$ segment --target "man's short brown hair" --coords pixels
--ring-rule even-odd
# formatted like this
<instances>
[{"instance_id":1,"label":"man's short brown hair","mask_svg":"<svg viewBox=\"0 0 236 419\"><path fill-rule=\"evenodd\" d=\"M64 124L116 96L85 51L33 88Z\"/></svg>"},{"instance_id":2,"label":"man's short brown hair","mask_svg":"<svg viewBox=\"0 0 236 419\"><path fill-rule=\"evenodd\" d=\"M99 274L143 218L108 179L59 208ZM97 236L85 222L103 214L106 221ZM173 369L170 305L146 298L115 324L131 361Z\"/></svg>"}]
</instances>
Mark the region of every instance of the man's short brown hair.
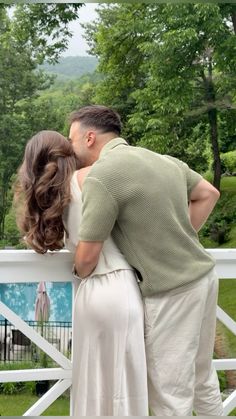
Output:
<instances>
[{"instance_id":1,"label":"man's short brown hair","mask_svg":"<svg viewBox=\"0 0 236 419\"><path fill-rule=\"evenodd\" d=\"M69 120L70 124L77 121L81 123L83 126L90 127L100 130L104 133L112 132L120 135L122 127L121 120L119 114L115 111L105 106L99 105L93 105L89 106L83 107L78 110L72 113Z\"/></svg>"}]
</instances>

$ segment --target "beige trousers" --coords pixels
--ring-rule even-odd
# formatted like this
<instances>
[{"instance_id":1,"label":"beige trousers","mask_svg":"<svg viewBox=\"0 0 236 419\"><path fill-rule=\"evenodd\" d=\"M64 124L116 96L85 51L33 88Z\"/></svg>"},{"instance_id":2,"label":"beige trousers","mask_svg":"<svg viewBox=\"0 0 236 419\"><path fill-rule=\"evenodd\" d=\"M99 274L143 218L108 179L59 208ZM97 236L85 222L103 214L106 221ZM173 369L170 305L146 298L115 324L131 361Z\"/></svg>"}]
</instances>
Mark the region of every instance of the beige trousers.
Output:
<instances>
[{"instance_id":1,"label":"beige trousers","mask_svg":"<svg viewBox=\"0 0 236 419\"><path fill-rule=\"evenodd\" d=\"M217 375L212 363L215 334L217 297L218 293L218 280L214 270L200 280L153 297L144 299L145 309L145 334L148 375L149 406L153 415L158 416L191 416L193 411L198 415L218 416L223 414L223 410Z\"/></svg>"}]
</instances>

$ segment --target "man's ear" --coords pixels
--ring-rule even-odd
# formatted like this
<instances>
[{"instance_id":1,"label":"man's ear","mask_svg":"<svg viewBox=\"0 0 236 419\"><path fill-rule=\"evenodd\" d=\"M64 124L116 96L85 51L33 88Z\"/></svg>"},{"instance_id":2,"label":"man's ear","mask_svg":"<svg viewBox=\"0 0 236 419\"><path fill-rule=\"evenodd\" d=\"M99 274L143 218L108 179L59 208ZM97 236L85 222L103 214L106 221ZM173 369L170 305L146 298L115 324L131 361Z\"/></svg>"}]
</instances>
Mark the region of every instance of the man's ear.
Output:
<instances>
[{"instance_id":1,"label":"man's ear","mask_svg":"<svg viewBox=\"0 0 236 419\"><path fill-rule=\"evenodd\" d=\"M95 144L96 140L96 132L94 131L88 131L87 134L86 138L87 137L86 141L87 145L88 148L92 147Z\"/></svg>"}]
</instances>

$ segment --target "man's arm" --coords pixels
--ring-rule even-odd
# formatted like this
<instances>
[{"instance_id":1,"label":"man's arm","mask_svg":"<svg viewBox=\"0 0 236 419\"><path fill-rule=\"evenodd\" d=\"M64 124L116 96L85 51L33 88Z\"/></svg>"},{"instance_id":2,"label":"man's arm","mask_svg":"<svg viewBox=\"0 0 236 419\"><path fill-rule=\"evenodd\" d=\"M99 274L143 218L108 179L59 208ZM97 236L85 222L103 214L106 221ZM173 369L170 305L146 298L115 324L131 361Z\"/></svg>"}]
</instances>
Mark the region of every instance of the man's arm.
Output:
<instances>
[{"instance_id":1,"label":"man's arm","mask_svg":"<svg viewBox=\"0 0 236 419\"><path fill-rule=\"evenodd\" d=\"M197 231L199 231L203 225L204 225L216 204L220 196L219 191L214 187L206 180L202 179L197 184L190 192L190 199L189 206L190 218L193 228Z\"/></svg>"},{"instance_id":2,"label":"man's arm","mask_svg":"<svg viewBox=\"0 0 236 419\"><path fill-rule=\"evenodd\" d=\"M84 278L88 276L92 273L96 266L98 262L99 256L103 246L103 242L90 242L80 241L76 249L75 256L75 269L77 274L80 278Z\"/></svg>"},{"instance_id":3,"label":"man's arm","mask_svg":"<svg viewBox=\"0 0 236 419\"><path fill-rule=\"evenodd\" d=\"M82 217L79 234L79 242L75 254L75 268L78 275L82 278L84 278L91 274L98 262L99 256L104 242L109 236L114 226L118 213L118 206L115 200L111 194L103 184L102 182L88 175L83 185L82 192L82 200L83 204L82 209Z\"/></svg>"}]
</instances>

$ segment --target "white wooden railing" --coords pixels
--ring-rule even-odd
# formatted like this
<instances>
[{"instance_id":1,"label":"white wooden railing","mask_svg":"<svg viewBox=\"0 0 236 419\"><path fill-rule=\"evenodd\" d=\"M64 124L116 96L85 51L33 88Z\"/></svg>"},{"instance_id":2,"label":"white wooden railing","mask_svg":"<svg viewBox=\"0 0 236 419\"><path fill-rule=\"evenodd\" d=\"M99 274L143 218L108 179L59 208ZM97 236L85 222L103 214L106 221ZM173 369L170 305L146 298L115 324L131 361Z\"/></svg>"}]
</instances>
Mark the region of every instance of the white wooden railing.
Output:
<instances>
[{"instance_id":1,"label":"white wooden railing","mask_svg":"<svg viewBox=\"0 0 236 419\"><path fill-rule=\"evenodd\" d=\"M72 374L72 363L52 345L30 327L2 302L0 300L0 314L4 316L11 323L54 360L58 364L58 368L32 369L28 370L0 371L0 382L12 382L46 380L57 380L55 384L29 409L25 412L23 416L38 416L42 413L61 395L71 386ZM44 281L47 282L72 282L74 291L75 291L76 285L71 274L72 256L67 250L54 253L49 253L45 255L39 255L32 251L27 250L2 250L0 253L0 283L28 283ZM215 258L217 262L216 268L220 278L236 278L236 249L210 249L209 251ZM218 306L217 315L218 319L236 336L236 322ZM217 370L236 370L236 358L234 359L221 359L213 361L216 366ZM236 407L236 388L224 402L224 414L227 415Z\"/></svg>"}]
</instances>

